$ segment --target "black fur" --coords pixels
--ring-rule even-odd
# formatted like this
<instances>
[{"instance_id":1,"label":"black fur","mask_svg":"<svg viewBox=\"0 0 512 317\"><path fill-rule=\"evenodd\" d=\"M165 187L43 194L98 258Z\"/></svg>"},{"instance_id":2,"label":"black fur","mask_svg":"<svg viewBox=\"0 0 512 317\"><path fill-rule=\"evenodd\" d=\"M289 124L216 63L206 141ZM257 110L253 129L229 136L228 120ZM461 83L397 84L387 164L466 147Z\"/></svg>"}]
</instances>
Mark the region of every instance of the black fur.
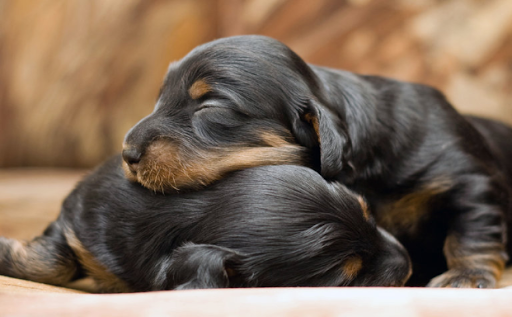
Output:
<instances>
[{"instance_id":1,"label":"black fur","mask_svg":"<svg viewBox=\"0 0 512 317\"><path fill-rule=\"evenodd\" d=\"M227 287L378 285L387 286L399 286L404 284L410 274L410 262L404 248L393 238L377 227L372 218L365 218L363 201L343 186L328 183L313 170L296 166L276 166L260 167L237 172L200 192L166 195L155 193L125 179L119 156L110 160L83 180L65 200L59 217L45 234L35 240L64 248L58 252L50 248L43 252L46 270L54 275L54 279L40 279L31 272L41 268L41 260L26 261L17 254L34 252L30 247L12 248L8 240L0 240L0 273L50 283L64 283L58 270L78 272L68 276L67 280L88 274L97 279L103 291L142 291L172 289ZM54 268L47 259L65 259L66 268ZM13 266L18 267L18 271L12 271Z\"/></svg>"},{"instance_id":2,"label":"black fur","mask_svg":"<svg viewBox=\"0 0 512 317\"><path fill-rule=\"evenodd\" d=\"M151 159L151 145L156 140L165 140L169 143L168 151L187 162L218 152L250 147L265 149L269 146L260 135L265 132L302 148L308 156L303 164L318 170L325 178L341 182L367 199L378 222L397 237L407 248L415 265L411 285L424 285L436 275L443 274L430 282L430 286L481 287L494 287L508 258L506 247L506 217L510 212L511 131L495 122L476 119L468 119L458 114L439 91L431 87L374 76L365 76L307 64L282 43L262 36L240 36L218 40L198 47L182 60L171 65L154 112L139 123L127 135L125 141L125 160L130 169L127 175L154 190L182 189L207 184L209 179L197 177L182 181L171 173L163 175L158 172L161 161ZM223 164L211 175L212 181L244 166ZM203 80L209 88L200 90L200 99L190 92L193 82ZM260 160L252 165L282 164L271 160ZM147 173L149 165L154 173Z\"/></svg>"}]
</instances>

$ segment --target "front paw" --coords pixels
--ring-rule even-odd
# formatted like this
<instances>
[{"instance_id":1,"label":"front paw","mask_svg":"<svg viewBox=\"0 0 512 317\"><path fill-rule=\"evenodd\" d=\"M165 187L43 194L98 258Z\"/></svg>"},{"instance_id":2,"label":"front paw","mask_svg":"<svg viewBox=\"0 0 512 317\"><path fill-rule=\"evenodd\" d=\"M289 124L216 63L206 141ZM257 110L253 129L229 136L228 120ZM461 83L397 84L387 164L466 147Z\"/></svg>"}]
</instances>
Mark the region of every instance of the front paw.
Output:
<instances>
[{"instance_id":1,"label":"front paw","mask_svg":"<svg viewBox=\"0 0 512 317\"><path fill-rule=\"evenodd\" d=\"M442 287L465 288L494 288L496 284L496 278L491 274L480 270L460 269L452 269L434 278L428 283L427 287Z\"/></svg>"}]
</instances>

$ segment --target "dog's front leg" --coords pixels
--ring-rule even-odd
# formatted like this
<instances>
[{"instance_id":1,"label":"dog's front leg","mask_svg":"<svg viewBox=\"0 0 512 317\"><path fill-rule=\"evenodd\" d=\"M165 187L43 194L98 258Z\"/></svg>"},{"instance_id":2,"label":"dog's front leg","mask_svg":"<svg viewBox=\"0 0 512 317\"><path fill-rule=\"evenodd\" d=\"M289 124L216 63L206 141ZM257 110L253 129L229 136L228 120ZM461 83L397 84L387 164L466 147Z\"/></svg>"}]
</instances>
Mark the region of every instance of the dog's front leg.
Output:
<instances>
[{"instance_id":1,"label":"dog's front leg","mask_svg":"<svg viewBox=\"0 0 512 317\"><path fill-rule=\"evenodd\" d=\"M444 253L447 261L448 271L432 279L427 286L434 287L462 287L491 288L495 287L501 275L508 257L505 250L505 243L506 231L504 213L508 207L506 190L499 184L493 183L489 177L478 175L464 176L464 181L458 188L457 193L453 196L456 213L444 244Z\"/></svg>"}]
</instances>

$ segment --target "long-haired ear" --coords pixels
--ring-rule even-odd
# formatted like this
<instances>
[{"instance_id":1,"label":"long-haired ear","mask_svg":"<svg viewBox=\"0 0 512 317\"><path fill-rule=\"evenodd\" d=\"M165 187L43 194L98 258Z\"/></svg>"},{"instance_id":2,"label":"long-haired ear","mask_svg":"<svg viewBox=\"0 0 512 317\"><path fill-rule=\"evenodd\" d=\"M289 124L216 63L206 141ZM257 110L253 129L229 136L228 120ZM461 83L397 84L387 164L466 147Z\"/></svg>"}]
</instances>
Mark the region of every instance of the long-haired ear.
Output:
<instances>
[{"instance_id":1,"label":"long-haired ear","mask_svg":"<svg viewBox=\"0 0 512 317\"><path fill-rule=\"evenodd\" d=\"M294 136L301 145L313 149L316 147L319 149L319 156L320 172L323 177L327 179L342 178L342 172L347 173L354 167L350 162L351 144L346 125L340 118L313 98L307 101L307 106L301 109L301 112L292 119L292 127Z\"/></svg>"},{"instance_id":2,"label":"long-haired ear","mask_svg":"<svg viewBox=\"0 0 512 317\"><path fill-rule=\"evenodd\" d=\"M241 263L243 256L234 250L213 245L188 243L176 249L173 254L171 261L171 274L174 286L173 289L197 289L214 288L239 287L243 284L238 268Z\"/></svg>"}]
</instances>

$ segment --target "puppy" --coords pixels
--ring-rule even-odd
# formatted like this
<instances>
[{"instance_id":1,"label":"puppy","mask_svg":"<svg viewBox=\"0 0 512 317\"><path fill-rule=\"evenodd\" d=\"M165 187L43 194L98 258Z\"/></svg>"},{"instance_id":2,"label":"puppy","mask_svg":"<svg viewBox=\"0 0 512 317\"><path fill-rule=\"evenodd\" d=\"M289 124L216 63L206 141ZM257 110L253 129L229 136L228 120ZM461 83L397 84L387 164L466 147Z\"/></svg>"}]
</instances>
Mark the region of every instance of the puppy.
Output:
<instances>
[{"instance_id":1,"label":"puppy","mask_svg":"<svg viewBox=\"0 0 512 317\"><path fill-rule=\"evenodd\" d=\"M103 292L117 292L229 287L302 286L403 286L411 273L411 264L406 251L391 235L376 226L363 199L342 186L328 183L312 169L295 166L277 166L261 167L237 172L202 191L169 195L156 194L124 178L120 156L112 159L83 180L65 200L59 218L47 228L43 235L27 243L0 237L0 274L51 284L63 284L83 276L92 276Z\"/></svg>"},{"instance_id":2,"label":"puppy","mask_svg":"<svg viewBox=\"0 0 512 317\"><path fill-rule=\"evenodd\" d=\"M340 182L367 199L378 224L396 236L408 248L414 264L414 273L410 284L443 287L494 287L508 259L506 247L507 236L505 215L510 213L510 160L508 155L496 154L493 150L511 147L512 134L509 129L488 121L476 128L465 118L456 112L439 91L430 87L374 76L366 76L306 64L302 59L279 41L260 36L241 36L217 40L194 49L181 61L171 64L153 113L139 122L126 136L123 153L125 171L128 178L150 189L163 192L196 188L212 183L232 171L255 166L289 164L311 166L325 178ZM499 130L503 134L484 133ZM502 147L492 146L496 140Z\"/></svg>"}]
</instances>

